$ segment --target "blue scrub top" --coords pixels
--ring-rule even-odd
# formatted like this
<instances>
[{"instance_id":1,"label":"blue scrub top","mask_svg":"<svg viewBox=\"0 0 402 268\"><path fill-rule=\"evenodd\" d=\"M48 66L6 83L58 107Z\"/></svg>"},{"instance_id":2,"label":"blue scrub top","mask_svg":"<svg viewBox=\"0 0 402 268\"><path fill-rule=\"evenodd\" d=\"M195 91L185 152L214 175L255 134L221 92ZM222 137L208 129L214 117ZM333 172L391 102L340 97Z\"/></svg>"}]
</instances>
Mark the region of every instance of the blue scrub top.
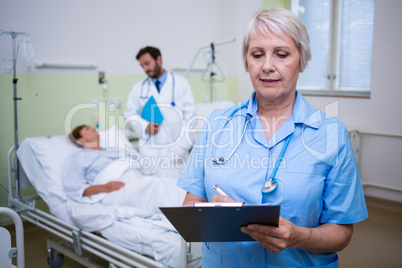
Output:
<instances>
[{"instance_id":1,"label":"blue scrub top","mask_svg":"<svg viewBox=\"0 0 402 268\"><path fill-rule=\"evenodd\" d=\"M233 118L219 134L212 151L212 158L226 157L232 152L239 140L244 127L247 113L253 116L242 141L230 159L224 164L212 163L210 155L211 145L228 116L239 106L214 111L205 125L191 153L186 166L177 184L181 188L197 196L211 200L216 193L212 186L217 183L235 200L251 204L268 203L281 206L280 215L299 226L314 228L323 223L350 224L361 221L368 217L362 186L354 155L347 131L343 123L315 109L297 92L292 116L282 125L268 142L257 113L258 107L254 91L248 106L236 112ZM309 266L338 267L337 253L315 254L296 248L288 248L279 253L270 253L257 242L208 242L203 244L202 267L304 267ZM278 188L273 193L263 194L261 188L271 174L286 138L292 133L291 139L275 178L278 183Z\"/></svg>"}]
</instances>

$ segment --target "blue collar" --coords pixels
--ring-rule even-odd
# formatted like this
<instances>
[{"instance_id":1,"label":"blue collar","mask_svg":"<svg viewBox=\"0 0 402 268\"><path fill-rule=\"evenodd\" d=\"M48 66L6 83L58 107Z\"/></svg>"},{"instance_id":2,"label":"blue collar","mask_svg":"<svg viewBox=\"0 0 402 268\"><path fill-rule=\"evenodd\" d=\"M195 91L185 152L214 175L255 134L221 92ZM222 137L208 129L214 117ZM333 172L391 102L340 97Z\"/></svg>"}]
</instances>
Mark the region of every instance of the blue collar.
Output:
<instances>
[{"instance_id":1,"label":"blue collar","mask_svg":"<svg viewBox=\"0 0 402 268\"><path fill-rule=\"evenodd\" d=\"M253 117L257 115L258 106L256 98L256 94L255 91L253 91L250 98L248 102L249 104L247 109L247 113L248 113L253 116Z\"/></svg>"},{"instance_id":2,"label":"blue collar","mask_svg":"<svg viewBox=\"0 0 402 268\"><path fill-rule=\"evenodd\" d=\"M153 78L151 78L152 81L155 85L155 83L158 79L160 83L160 88L162 88L167 79L167 73L168 73L164 68L164 72L163 74L159 79Z\"/></svg>"},{"instance_id":3,"label":"blue collar","mask_svg":"<svg viewBox=\"0 0 402 268\"><path fill-rule=\"evenodd\" d=\"M298 91L296 91L296 97L295 104L293 109L292 118L293 123L301 123L313 128L318 128L318 123L320 120L320 115L318 110L312 107ZM258 107L255 90L253 91L250 97L247 112L254 117L258 115L257 113Z\"/></svg>"},{"instance_id":4,"label":"blue collar","mask_svg":"<svg viewBox=\"0 0 402 268\"><path fill-rule=\"evenodd\" d=\"M254 138L259 142L270 148L274 146L279 142L286 138L289 135L294 132L296 124L303 124L310 127L315 128L319 128L319 121L321 120L320 111L312 107L304 98L297 90L295 104L293 110L292 116L279 128L271 139L267 143L264 132L254 133ZM253 119L251 123L253 129L262 129L261 121L255 119L259 119L257 111L258 110L258 106L255 92L252 92L247 109L247 113L253 116L254 120Z\"/></svg>"},{"instance_id":5,"label":"blue collar","mask_svg":"<svg viewBox=\"0 0 402 268\"><path fill-rule=\"evenodd\" d=\"M296 99L292 115L293 122L296 124L299 123L299 124L303 124L312 128L319 128L319 126L318 122L321 121L321 115L320 111L312 107L301 94L297 91L296 92Z\"/></svg>"}]
</instances>

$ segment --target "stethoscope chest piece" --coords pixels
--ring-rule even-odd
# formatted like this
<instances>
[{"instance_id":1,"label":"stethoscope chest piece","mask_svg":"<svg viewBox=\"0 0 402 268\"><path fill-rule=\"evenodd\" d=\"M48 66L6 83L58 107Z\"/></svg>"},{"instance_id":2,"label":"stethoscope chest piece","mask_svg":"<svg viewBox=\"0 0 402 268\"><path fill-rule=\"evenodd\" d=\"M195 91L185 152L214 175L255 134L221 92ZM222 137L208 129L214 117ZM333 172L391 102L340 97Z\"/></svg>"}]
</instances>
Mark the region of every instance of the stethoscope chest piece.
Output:
<instances>
[{"instance_id":1,"label":"stethoscope chest piece","mask_svg":"<svg viewBox=\"0 0 402 268\"><path fill-rule=\"evenodd\" d=\"M261 189L262 193L270 193L277 189L278 184L276 180L274 179L270 180L267 180L269 181L265 182Z\"/></svg>"}]
</instances>

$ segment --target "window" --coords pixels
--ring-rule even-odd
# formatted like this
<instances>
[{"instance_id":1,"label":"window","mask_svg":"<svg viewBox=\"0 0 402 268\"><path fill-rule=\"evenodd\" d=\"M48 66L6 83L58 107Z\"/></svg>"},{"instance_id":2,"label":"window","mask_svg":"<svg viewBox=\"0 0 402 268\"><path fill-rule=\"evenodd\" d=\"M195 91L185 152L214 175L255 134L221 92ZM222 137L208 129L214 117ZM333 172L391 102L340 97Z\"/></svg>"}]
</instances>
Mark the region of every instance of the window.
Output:
<instances>
[{"instance_id":1,"label":"window","mask_svg":"<svg viewBox=\"0 0 402 268\"><path fill-rule=\"evenodd\" d=\"M350 94L369 95L371 88L371 76L374 12L374 0L293 0L291 3L291 9L305 24L309 32L312 55L312 59L309 63L306 69L300 76L297 87L299 90L307 92L338 94Z\"/></svg>"}]
</instances>

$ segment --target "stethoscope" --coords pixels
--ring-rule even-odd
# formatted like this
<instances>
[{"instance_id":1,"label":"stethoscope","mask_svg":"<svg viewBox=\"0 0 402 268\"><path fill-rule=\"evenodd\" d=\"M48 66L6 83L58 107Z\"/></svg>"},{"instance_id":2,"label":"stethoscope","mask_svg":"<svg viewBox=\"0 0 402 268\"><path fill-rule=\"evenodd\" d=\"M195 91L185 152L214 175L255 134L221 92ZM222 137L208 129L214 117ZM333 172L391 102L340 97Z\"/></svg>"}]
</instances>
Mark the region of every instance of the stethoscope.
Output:
<instances>
[{"instance_id":1,"label":"stethoscope","mask_svg":"<svg viewBox=\"0 0 402 268\"><path fill-rule=\"evenodd\" d=\"M141 99L148 99L149 95L150 88L151 78L148 78L144 80L141 87L140 96ZM172 77L172 96L171 105L174 107L176 105L174 100L175 88L175 80L174 76L172 72L170 72L170 73ZM144 84L147 82L148 83L148 87L146 95L143 95L144 88Z\"/></svg>"},{"instance_id":2,"label":"stethoscope","mask_svg":"<svg viewBox=\"0 0 402 268\"><path fill-rule=\"evenodd\" d=\"M222 157L216 158L212 157L212 152L216 141L221 132L226 125L234 118L234 114L238 111L244 108L248 108L248 101L233 111L228 117L225 122L219 130L212 143L210 151L210 155L211 161L217 164L223 164L229 160L231 156L232 156L239 146L243 138L248 125L251 121L253 117L252 115L248 113L245 115L246 119L242 134L238 142L230 154L226 158ZM283 158L283 156L287 148L292 135L291 133L286 139L283 147L276 162L274 169L271 174L270 178L264 184L261 189L262 193L268 193L272 192L277 189L278 184L275 178L278 169Z\"/></svg>"}]
</instances>

